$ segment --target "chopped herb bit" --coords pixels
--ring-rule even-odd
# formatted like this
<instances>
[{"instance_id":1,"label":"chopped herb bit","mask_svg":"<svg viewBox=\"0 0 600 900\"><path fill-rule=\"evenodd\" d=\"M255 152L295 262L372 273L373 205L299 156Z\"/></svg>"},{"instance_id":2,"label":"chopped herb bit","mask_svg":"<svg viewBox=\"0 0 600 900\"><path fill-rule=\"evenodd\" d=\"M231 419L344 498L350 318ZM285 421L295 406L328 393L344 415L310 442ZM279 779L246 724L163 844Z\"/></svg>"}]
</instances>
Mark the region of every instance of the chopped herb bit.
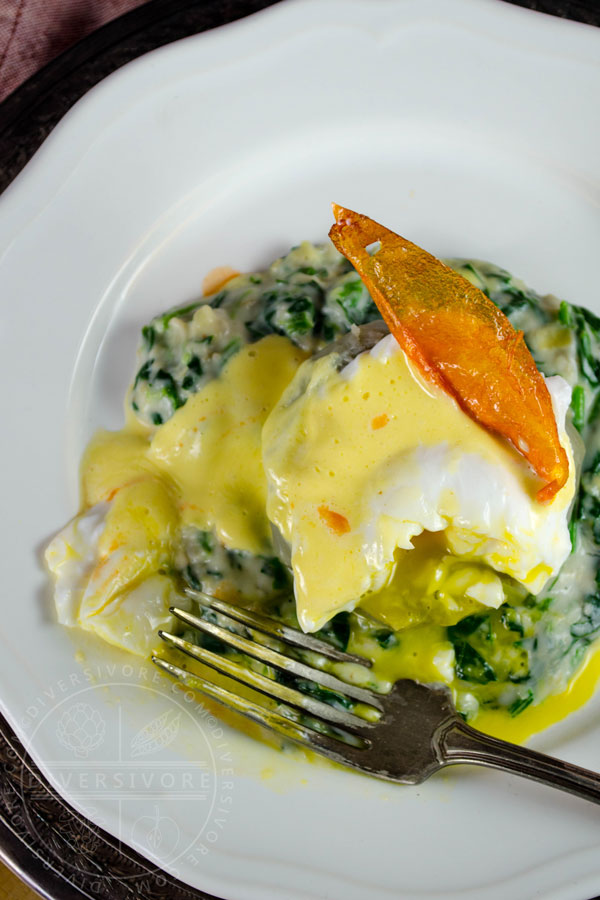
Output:
<instances>
[{"instance_id":1,"label":"chopped herb bit","mask_svg":"<svg viewBox=\"0 0 600 900\"><path fill-rule=\"evenodd\" d=\"M188 565L185 569L183 574L185 579L186 579L191 587L195 590L202 591L202 584L196 576L192 566Z\"/></svg>"},{"instance_id":2,"label":"chopped herb bit","mask_svg":"<svg viewBox=\"0 0 600 900\"><path fill-rule=\"evenodd\" d=\"M571 407L573 411L573 423L579 432L581 432L585 423L585 395L584 388L580 385L576 385L572 393Z\"/></svg>"},{"instance_id":3,"label":"chopped herb bit","mask_svg":"<svg viewBox=\"0 0 600 900\"><path fill-rule=\"evenodd\" d=\"M574 318L571 305L565 301L561 301L558 314L558 319L560 323L569 328L574 328Z\"/></svg>"},{"instance_id":4,"label":"chopped herb bit","mask_svg":"<svg viewBox=\"0 0 600 900\"><path fill-rule=\"evenodd\" d=\"M351 698L323 687L311 681L304 679L298 679L294 682L299 690L328 705L346 710L352 710L354 703Z\"/></svg>"},{"instance_id":5,"label":"chopped herb bit","mask_svg":"<svg viewBox=\"0 0 600 900\"><path fill-rule=\"evenodd\" d=\"M155 339L156 335L154 328L150 325L142 327L142 334L145 344L147 350L151 350L154 344Z\"/></svg>"},{"instance_id":6,"label":"chopped herb bit","mask_svg":"<svg viewBox=\"0 0 600 900\"><path fill-rule=\"evenodd\" d=\"M351 630L350 621L350 614L346 612L341 612L335 616L321 629L317 632L317 636L332 644L338 649L345 651L348 645Z\"/></svg>"},{"instance_id":7,"label":"chopped herb bit","mask_svg":"<svg viewBox=\"0 0 600 900\"><path fill-rule=\"evenodd\" d=\"M466 638L479 628L482 624L486 622L486 616L482 615L470 615L461 620L456 625L448 627L448 637L451 642Z\"/></svg>"},{"instance_id":8,"label":"chopped herb bit","mask_svg":"<svg viewBox=\"0 0 600 900\"><path fill-rule=\"evenodd\" d=\"M196 631L196 643L200 646L209 651L221 655L228 655L229 649L228 645L220 639L203 631Z\"/></svg>"},{"instance_id":9,"label":"chopped herb bit","mask_svg":"<svg viewBox=\"0 0 600 900\"><path fill-rule=\"evenodd\" d=\"M473 648L471 644L465 641L461 641L454 644L455 650L455 665L456 677L462 680L483 684L496 680L496 675L493 669L480 653Z\"/></svg>"},{"instance_id":10,"label":"chopped herb bit","mask_svg":"<svg viewBox=\"0 0 600 900\"><path fill-rule=\"evenodd\" d=\"M232 339L224 348L222 352L221 359L221 367L224 368L227 363L238 351L241 347L241 341L238 339Z\"/></svg>"},{"instance_id":11,"label":"chopped herb bit","mask_svg":"<svg viewBox=\"0 0 600 900\"><path fill-rule=\"evenodd\" d=\"M194 373L200 377L203 373L203 369L201 361L198 356L193 356L188 363L188 367L189 371Z\"/></svg>"},{"instance_id":12,"label":"chopped herb bit","mask_svg":"<svg viewBox=\"0 0 600 900\"><path fill-rule=\"evenodd\" d=\"M261 568L261 573L272 579L273 589L275 592L291 588L291 578L288 570L277 557L262 557L263 561Z\"/></svg>"},{"instance_id":13,"label":"chopped herb bit","mask_svg":"<svg viewBox=\"0 0 600 900\"><path fill-rule=\"evenodd\" d=\"M514 631L522 637L524 634L524 630L522 624L518 621L516 612L509 607L505 607L502 611L501 616L501 621L510 631Z\"/></svg>"},{"instance_id":14,"label":"chopped herb bit","mask_svg":"<svg viewBox=\"0 0 600 900\"><path fill-rule=\"evenodd\" d=\"M378 644L384 649L389 649L393 647L396 647L400 644L397 636L393 631L385 629L381 629L374 632L374 637Z\"/></svg>"},{"instance_id":15,"label":"chopped herb bit","mask_svg":"<svg viewBox=\"0 0 600 900\"><path fill-rule=\"evenodd\" d=\"M534 698L533 691L530 689L525 697L517 698L509 707L509 713L513 718L525 710L532 703Z\"/></svg>"},{"instance_id":16,"label":"chopped herb bit","mask_svg":"<svg viewBox=\"0 0 600 900\"><path fill-rule=\"evenodd\" d=\"M153 361L154 360L149 360L143 364L138 371L134 383L134 389L140 381L147 380L149 378Z\"/></svg>"},{"instance_id":17,"label":"chopped herb bit","mask_svg":"<svg viewBox=\"0 0 600 900\"><path fill-rule=\"evenodd\" d=\"M201 547L209 554L213 551L214 547L214 539L212 533L207 531L197 531L198 541Z\"/></svg>"}]
</instances>

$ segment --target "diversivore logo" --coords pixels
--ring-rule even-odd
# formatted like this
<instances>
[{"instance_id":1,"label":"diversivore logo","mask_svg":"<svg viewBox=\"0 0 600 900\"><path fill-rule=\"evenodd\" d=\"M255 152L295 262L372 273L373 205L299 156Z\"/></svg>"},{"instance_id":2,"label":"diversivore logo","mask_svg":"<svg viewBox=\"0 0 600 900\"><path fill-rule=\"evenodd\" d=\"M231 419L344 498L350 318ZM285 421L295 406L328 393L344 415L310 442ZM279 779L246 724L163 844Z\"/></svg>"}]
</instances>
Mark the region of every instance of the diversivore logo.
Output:
<instances>
[{"instance_id":1,"label":"diversivore logo","mask_svg":"<svg viewBox=\"0 0 600 900\"><path fill-rule=\"evenodd\" d=\"M52 747L52 758L45 758L42 763L62 795L89 821L84 825L89 837L90 827L117 833L118 839L177 875L177 863L197 864L215 845L230 819L234 793L234 766L224 727L191 691L183 692L174 684L169 692L164 692L164 680L153 667L125 665L84 669L46 688L28 707L22 724L30 738L24 745ZM33 820L29 823L42 841L46 839ZM82 878L81 858L72 862ZM98 878L97 870L88 874Z\"/></svg>"}]
</instances>

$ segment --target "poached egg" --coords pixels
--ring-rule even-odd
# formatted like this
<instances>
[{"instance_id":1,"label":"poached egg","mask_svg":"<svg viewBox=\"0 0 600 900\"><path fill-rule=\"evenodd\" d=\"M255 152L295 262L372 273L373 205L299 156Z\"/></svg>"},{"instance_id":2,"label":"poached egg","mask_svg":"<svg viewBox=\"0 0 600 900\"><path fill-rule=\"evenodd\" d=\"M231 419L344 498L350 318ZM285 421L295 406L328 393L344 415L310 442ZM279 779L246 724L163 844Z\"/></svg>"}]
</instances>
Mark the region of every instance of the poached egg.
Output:
<instances>
[{"instance_id":1,"label":"poached egg","mask_svg":"<svg viewBox=\"0 0 600 900\"><path fill-rule=\"evenodd\" d=\"M464 595L475 604L498 608L505 600L500 573L511 576L532 593L538 593L563 564L571 549L567 518L576 483L571 443L564 426L571 395L570 386L558 376L547 379L560 439L570 461L568 481L551 502L542 504L535 498L542 482L514 447L470 418L445 390L425 380L390 334L342 368L337 352L305 361L262 427L263 461L268 483L267 515L290 546L299 624L306 632L320 629L334 614L360 606L380 613L394 627L410 624L402 608L394 618L404 583L409 582L414 593L414 553L431 584L421 586L422 594L436 596L436 609L428 611L435 621L448 624L471 612L463 606L454 610L435 587L459 560Z\"/></svg>"}]
</instances>

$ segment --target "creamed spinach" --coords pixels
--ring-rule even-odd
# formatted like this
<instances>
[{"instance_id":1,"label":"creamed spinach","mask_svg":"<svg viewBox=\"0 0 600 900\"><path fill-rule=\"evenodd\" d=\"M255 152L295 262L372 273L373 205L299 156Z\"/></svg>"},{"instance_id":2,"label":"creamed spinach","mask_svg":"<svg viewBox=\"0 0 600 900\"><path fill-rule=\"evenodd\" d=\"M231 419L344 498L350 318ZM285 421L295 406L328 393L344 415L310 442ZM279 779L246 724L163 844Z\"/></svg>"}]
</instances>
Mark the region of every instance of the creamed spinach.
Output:
<instances>
[{"instance_id":1,"label":"creamed spinach","mask_svg":"<svg viewBox=\"0 0 600 900\"><path fill-rule=\"evenodd\" d=\"M452 655L457 707L466 718L473 718L480 708L507 708L513 716L563 688L600 630L600 592L598 572L600 549L600 319L583 308L538 295L504 270L486 262L452 259L446 262L483 291L523 334L539 369L545 376L562 375L572 388L572 425L583 438L581 473L570 521L572 552L558 576L536 597L506 575L502 577L505 602L498 610L483 608L444 630ZM217 294L157 316L143 329L136 374L130 402L140 420L151 427L164 423L188 398L215 377L242 346L270 334L282 334L306 351L313 353L353 327L379 318L378 310L355 270L330 244L315 245L305 242L263 271L233 277ZM212 594L225 581L239 598L293 624L295 620L291 573L275 545L261 557L223 547L213 533L187 527L182 533L176 558L176 574L193 589ZM378 656L399 653L407 636L367 618L359 611L338 615L319 633L341 649L357 643L375 648ZM280 681L292 678L231 651L213 638L195 633L194 639L219 652L231 654ZM337 706L349 701L315 684L302 684L303 689ZM220 619L217 613L205 610L200 614Z\"/></svg>"}]
</instances>

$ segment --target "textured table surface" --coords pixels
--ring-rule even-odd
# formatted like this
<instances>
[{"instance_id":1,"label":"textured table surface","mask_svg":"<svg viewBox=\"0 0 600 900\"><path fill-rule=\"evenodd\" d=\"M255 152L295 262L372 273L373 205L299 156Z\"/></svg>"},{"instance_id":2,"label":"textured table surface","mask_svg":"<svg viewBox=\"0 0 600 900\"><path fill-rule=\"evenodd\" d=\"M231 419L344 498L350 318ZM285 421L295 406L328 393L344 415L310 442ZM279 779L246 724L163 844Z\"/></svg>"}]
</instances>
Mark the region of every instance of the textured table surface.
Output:
<instances>
[{"instance_id":1,"label":"textured table surface","mask_svg":"<svg viewBox=\"0 0 600 900\"><path fill-rule=\"evenodd\" d=\"M0 863L0 900L33 900L39 896L26 885L14 874Z\"/></svg>"}]
</instances>

